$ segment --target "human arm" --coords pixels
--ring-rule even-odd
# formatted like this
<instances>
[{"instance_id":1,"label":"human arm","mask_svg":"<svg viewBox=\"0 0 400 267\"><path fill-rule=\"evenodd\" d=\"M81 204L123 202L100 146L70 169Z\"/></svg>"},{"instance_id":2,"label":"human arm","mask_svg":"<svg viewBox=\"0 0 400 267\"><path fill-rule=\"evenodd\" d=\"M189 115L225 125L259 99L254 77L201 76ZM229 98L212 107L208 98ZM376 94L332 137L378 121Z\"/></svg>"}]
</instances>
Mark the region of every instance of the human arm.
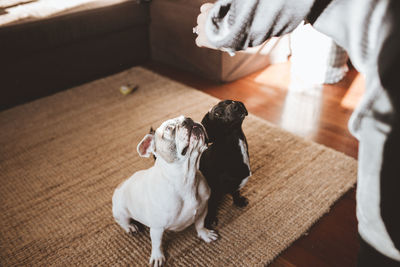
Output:
<instances>
[{"instance_id":1,"label":"human arm","mask_svg":"<svg viewBox=\"0 0 400 267\"><path fill-rule=\"evenodd\" d=\"M221 0L213 4L206 4L202 6L201 13L198 18L198 36L196 40L196 45L231 51L243 50L247 48L259 45L271 37L283 35L292 31L306 18L313 6L314 0L245 0Z\"/></svg>"}]
</instances>

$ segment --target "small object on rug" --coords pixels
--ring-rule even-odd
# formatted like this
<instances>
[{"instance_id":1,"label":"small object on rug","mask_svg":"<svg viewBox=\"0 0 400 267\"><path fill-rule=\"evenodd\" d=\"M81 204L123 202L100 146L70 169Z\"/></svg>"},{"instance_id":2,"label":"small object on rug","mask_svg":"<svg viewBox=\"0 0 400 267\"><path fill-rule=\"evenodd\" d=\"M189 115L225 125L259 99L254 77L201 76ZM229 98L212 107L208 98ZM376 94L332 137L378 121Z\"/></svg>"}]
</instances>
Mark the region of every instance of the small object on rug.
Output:
<instances>
[{"instance_id":1,"label":"small object on rug","mask_svg":"<svg viewBox=\"0 0 400 267\"><path fill-rule=\"evenodd\" d=\"M134 85L128 84L126 85L122 85L119 90L120 90L121 94L126 95L127 95L137 90L139 86L138 85Z\"/></svg>"}]
</instances>

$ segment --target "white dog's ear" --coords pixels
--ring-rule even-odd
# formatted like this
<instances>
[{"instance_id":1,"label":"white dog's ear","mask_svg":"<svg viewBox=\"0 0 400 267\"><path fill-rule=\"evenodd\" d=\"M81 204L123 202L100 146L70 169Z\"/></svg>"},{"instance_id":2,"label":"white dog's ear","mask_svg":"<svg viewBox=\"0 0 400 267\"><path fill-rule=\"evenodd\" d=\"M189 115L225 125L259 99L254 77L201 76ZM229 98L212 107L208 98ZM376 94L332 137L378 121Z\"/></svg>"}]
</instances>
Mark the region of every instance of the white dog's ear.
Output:
<instances>
[{"instance_id":1,"label":"white dog's ear","mask_svg":"<svg viewBox=\"0 0 400 267\"><path fill-rule=\"evenodd\" d=\"M137 148L137 150L140 156L143 157L149 157L154 151L154 134L147 134L138 145Z\"/></svg>"}]
</instances>

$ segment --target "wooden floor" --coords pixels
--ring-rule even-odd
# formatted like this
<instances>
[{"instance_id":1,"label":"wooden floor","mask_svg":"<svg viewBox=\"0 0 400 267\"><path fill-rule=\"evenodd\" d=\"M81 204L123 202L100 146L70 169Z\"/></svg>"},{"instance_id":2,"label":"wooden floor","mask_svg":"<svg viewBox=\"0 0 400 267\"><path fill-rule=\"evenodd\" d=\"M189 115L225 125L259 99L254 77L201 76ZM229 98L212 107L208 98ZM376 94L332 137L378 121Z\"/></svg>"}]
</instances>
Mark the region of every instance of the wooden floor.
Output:
<instances>
[{"instance_id":1,"label":"wooden floor","mask_svg":"<svg viewBox=\"0 0 400 267\"><path fill-rule=\"evenodd\" d=\"M347 128L347 123L364 90L364 80L354 69L350 70L346 77L338 84L314 88L305 85L297 79L290 77L290 63L278 64L272 66L234 82L226 84L220 84L206 80L195 75L156 63L150 62L145 66L154 71L221 99L231 99L243 101L250 112L291 132L344 153L352 157L357 158L358 143L355 138L351 136ZM306 267L319 266L355 266L358 248L357 225L355 214L355 188L347 193L332 207L331 211L312 227L308 233L298 240L274 261L270 266L302 266Z\"/></svg>"}]
</instances>

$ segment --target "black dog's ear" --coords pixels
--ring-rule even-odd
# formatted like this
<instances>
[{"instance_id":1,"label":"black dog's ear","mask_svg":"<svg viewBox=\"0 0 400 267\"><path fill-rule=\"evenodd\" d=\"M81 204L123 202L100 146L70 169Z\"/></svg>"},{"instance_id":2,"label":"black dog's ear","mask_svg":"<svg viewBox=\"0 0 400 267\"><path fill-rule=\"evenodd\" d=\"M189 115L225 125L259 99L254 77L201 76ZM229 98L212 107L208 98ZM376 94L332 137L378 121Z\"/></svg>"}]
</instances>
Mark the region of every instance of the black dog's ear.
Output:
<instances>
[{"instance_id":1,"label":"black dog's ear","mask_svg":"<svg viewBox=\"0 0 400 267\"><path fill-rule=\"evenodd\" d=\"M246 113L246 117L248 114L248 112L245 106L241 101L237 101L242 107L245 111Z\"/></svg>"},{"instance_id":2,"label":"black dog's ear","mask_svg":"<svg viewBox=\"0 0 400 267\"><path fill-rule=\"evenodd\" d=\"M207 112L207 113L203 118L201 122L201 123L204 127L207 133L208 139L207 137L207 141L206 139L207 144L215 141L215 131L213 123L211 119L210 118L210 112Z\"/></svg>"}]
</instances>

